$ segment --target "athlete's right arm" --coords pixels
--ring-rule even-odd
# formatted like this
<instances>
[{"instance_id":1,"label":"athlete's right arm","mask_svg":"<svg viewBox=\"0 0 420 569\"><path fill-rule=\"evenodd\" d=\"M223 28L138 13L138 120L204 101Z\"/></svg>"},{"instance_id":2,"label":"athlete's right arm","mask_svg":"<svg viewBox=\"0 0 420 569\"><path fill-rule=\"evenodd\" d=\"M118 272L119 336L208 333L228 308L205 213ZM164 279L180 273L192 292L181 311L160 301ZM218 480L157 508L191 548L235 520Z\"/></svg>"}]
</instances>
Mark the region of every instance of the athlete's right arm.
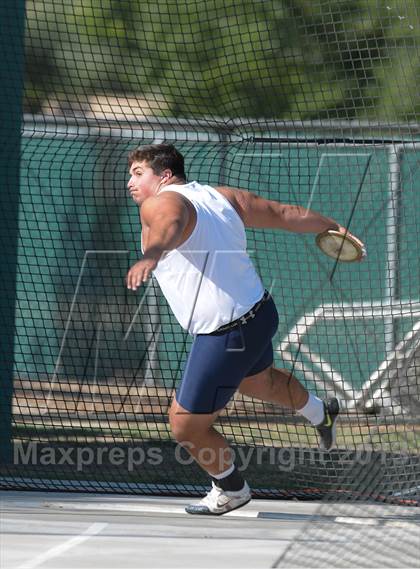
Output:
<instances>
[{"instance_id":1,"label":"athlete's right arm","mask_svg":"<svg viewBox=\"0 0 420 569\"><path fill-rule=\"evenodd\" d=\"M189 220L189 211L183 199L177 194L167 192L161 196L148 198L143 204L141 210L141 218L142 224L146 225L148 229L148 236L145 245L144 258L154 259L158 261L164 252L174 249L183 241L183 235Z\"/></svg>"},{"instance_id":2,"label":"athlete's right arm","mask_svg":"<svg viewBox=\"0 0 420 569\"><path fill-rule=\"evenodd\" d=\"M169 193L161 196L153 197L148 198L143 204L141 208L141 224L147 228L147 238L143 258L130 268L126 278L127 284L127 288L134 290L149 278L151 273L156 267L163 253L176 248L184 240L184 232L189 222L190 218L189 210L184 201L177 196L169 195Z\"/></svg>"},{"instance_id":3,"label":"athlete's right arm","mask_svg":"<svg viewBox=\"0 0 420 569\"><path fill-rule=\"evenodd\" d=\"M246 227L280 229L301 233L320 233L329 229L346 231L336 221L312 210L303 207L298 205L291 205L271 200L267 200L252 193L244 190L222 186L216 188L231 204L237 211Z\"/></svg>"}]
</instances>

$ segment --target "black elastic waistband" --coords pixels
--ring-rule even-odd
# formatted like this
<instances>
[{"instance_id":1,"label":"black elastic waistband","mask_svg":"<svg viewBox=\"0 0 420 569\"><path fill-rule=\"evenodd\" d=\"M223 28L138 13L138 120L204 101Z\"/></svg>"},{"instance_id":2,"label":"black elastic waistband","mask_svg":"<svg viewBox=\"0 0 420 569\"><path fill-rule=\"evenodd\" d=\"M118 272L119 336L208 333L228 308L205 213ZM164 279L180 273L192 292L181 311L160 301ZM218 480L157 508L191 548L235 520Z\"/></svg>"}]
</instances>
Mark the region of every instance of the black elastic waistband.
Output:
<instances>
[{"instance_id":1,"label":"black elastic waistband","mask_svg":"<svg viewBox=\"0 0 420 569\"><path fill-rule=\"evenodd\" d=\"M228 331L237 327L240 325L246 325L248 321L254 318L257 312L264 302L266 302L271 296L269 292L265 290L264 294L260 300L246 313L237 319L231 322L220 327L209 335L222 333Z\"/></svg>"}]
</instances>

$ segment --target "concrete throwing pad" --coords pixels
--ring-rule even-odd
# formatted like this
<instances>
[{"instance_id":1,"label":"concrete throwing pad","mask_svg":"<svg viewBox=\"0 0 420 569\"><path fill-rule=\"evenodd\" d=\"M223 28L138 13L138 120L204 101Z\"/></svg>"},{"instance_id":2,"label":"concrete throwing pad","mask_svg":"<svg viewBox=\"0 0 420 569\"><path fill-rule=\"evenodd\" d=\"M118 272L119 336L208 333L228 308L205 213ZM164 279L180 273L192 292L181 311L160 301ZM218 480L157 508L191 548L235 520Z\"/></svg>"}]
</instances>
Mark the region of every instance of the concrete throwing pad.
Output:
<instances>
[{"instance_id":1,"label":"concrete throwing pad","mask_svg":"<svg viewBox=\"0 0 420 569\"><path fill-rule=\"evenodd\" d=\"M183 511L189 499L120 495L1 491L0 495L1 505L1 553L0 564L3 569L65 568L80 569L89 567L117 569L158 568L196 568L227 567L234 568L305 567L420 567L420 513L418 508L371 504L254 500L242 509L220 517L190 516Z\"/></svg>"}]
</instances>

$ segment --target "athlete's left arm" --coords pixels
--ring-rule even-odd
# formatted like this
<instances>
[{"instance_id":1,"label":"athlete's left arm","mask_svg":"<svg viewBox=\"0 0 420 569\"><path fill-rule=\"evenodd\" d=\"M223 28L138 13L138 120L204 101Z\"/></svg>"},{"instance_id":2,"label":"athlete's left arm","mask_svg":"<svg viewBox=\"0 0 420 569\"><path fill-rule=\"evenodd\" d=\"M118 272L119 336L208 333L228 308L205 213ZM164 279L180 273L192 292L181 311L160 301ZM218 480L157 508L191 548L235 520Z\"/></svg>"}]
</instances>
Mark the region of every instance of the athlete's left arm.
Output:
<instances>
[{"instance_id":1,"label":"athlete's left arm","mask_svg":"<svg viewBox=\"0 0 420 569\"><path fill-rule=\"evenodd\" d=\"M141 221L143 226L147 228L147 238L143 258L131 267L127 275L127 288L135 290L150 277L151 273L156 267L164 252L174 249L181 244L184 239L184 233L189 221L189 209L181 197L167 193L161 196L149 197L141 206Z\"/></svg>"},{"instance_id":2,"label":"athlete's left arm","mask_svg":"<svg viewBox=\"0 0 420 569\"><path fill-rule=\"evenodd\" d=\"M216 188L231 204L237 211L246 227L261 228L283 229L289 231L301 233L319 233L326 230L331 229L337 230L345 232L346 230L333 219L299 205L291 205L271 200L265 199L245 190L222 186Z\"/></svg>"}]
</instances>

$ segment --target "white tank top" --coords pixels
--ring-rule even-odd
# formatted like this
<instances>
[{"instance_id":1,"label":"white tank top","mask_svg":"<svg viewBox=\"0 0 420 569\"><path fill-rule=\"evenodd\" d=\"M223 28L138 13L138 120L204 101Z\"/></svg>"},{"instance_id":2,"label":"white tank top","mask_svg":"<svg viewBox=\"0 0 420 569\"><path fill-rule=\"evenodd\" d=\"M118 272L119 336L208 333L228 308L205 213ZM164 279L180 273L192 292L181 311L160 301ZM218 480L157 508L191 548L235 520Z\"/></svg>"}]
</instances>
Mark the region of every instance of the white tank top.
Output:
<instances>
[{"instance_id":1,"label":"white tank top","mask_svg":"<svg viewBox=\"0 0 420 569\"><path fill-rule=\"evenodd\" d=\"M264 290L262 283L246 251L246 235L243 223L237 212L224 196L212 187L194 182L183 185L166 185L159 193L170 191L179 193L191 202L197 213L196 225L191 235L182 245L166 254L159 262L153 273L175 316L183 328L191 334L209 333L245 314L262 297Z\"/></svg>"}]
</instances>

